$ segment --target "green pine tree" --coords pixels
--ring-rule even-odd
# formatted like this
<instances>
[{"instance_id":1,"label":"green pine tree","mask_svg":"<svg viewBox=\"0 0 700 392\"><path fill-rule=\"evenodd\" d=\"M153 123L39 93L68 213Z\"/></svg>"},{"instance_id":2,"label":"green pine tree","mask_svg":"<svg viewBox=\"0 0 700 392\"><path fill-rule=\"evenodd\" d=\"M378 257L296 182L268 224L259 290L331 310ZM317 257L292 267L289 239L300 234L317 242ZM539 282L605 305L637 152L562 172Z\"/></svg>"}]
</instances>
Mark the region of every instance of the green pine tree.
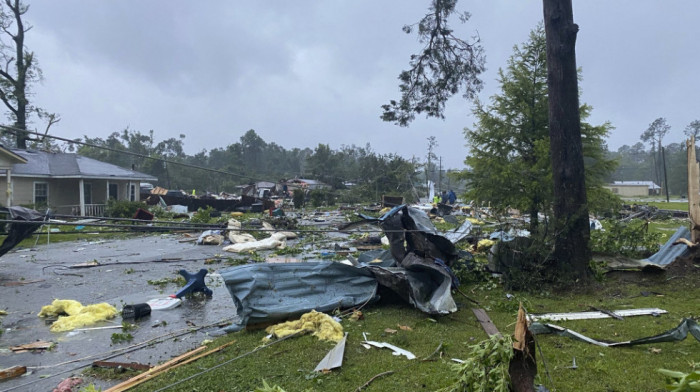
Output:
<instances>
[{"instance_id":1,"label":"green pine tree","mask_svg":"<svg viewBox=\"0 0 700 392\"><path fill-rule=\"evenodd\" d=\"M458 176L468 182L467 200L490 203L493 209L503 211L509 207L517 209L530 216L530 231L535 233L540 224L539 213L550 214L553 196L553 185L550 159L546 53L544 27L540 24L530 33L529 40L520 46L516 45L505 70L499 70L500 93L493 96L488 106L477 100L473 113L477 120L473 128L465 128L465 135L471 152L465 161L468 167ZM605 157L607 149L604 140L612 126L608 123L596 126L581 121L584 159L586 166L586 182L591 210L599 210L605 200L610 200L612 195L601 187L603 182L615 168L615 162ZM581 120L585 120L589 116L591 108L585 104L580 107Z\"/></svg>"}]
</instances>

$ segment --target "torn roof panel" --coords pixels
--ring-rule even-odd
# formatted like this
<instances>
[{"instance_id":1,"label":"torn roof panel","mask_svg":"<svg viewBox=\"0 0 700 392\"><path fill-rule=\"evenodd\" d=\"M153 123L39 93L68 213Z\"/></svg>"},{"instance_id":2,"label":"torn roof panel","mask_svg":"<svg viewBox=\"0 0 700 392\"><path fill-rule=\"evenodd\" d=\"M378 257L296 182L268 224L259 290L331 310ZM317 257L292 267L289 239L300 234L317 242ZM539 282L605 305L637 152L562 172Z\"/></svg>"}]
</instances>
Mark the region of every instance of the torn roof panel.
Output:
<instances>
[{"instance_id":1,"label":"torn roof panel","mask_svg":"<svg viewBox=\"0 0 700 392\"><path fill-rule=\"evenodd\" d=\"M686 256L689 252L687 246L681 245L673 245L674 242L680 238L690 238L690 230L686 227L679 227L677 230L659 250L659 251L650 257L643 260L657 265L666 266L670 264L679 257Z\"/></svg>"},{"instance_id":2,"label":"torn roof panel","mask_svg":"<svg viewBox=\"0 0 700 392\"><path fill-rule=\"evenodd\" d=\"M303 262L280 264L258 263L227 268L219 271L234 301L240 322L226 329L230 331L240 330L246 325L295 317L313 310L321 312L328 312L338 308L347 308L360 305L375 299L378 284L372 273L368 270L333 262Z\"/></svg>"}]
</instances>

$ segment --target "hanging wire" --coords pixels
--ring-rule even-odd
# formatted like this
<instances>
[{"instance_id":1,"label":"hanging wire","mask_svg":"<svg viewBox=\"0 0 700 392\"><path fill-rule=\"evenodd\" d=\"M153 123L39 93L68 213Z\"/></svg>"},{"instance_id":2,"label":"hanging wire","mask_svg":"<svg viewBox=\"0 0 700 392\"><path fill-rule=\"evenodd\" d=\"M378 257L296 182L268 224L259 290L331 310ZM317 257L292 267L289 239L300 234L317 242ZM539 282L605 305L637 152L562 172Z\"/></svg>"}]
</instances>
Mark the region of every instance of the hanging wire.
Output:
<instances>
[{"instance_id":1,"label":"hanging wire","mask_svg":"<svg viewBox=\"0 0 700 392\"><path fill-rule=\"evenodd\" d=\"M211 172L233 176L254 181L260 181L260 179L235 173L205 167L182 162L174 161L158 157L153 157L148 155L132 152L127 150L117 149L105 146L101 146L81 141L61 137L53 135L45 134L34 131L26 130L4 125L0 125L0 127L6 131L16 134L19 132L25 132L29 134L56 139L67 143L83 145L89 147L96 148L143 158L164 162L168 164L172 164Z\"/></svg>"}]
</instances>

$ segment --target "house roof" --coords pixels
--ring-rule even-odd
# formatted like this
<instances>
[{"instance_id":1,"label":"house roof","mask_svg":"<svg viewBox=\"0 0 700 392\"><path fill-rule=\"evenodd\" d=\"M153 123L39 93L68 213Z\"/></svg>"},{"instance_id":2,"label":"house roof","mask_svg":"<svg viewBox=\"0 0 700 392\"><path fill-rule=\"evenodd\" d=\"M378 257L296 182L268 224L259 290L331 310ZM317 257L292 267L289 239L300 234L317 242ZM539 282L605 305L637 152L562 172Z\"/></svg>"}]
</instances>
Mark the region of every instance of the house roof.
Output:
<instances>
[{"instance_id":1,"label":"house roof","mask_svg":"<svg viewBox=\"0 0 700 392\"><path fill-rule=\"evenodd\" d=\"M17 163L21 163L23 164L27 162L26 159L21 156L20 156L11 150L6 148L2 145L0 145L0 156L4 157L5 158L10 162L14 164Z\"/></svg>"},{"instance_id":2,"label":"house roof","mask_svg":"<svg viewBox=\"0 0 700 392\"><path fill-rule=\"evenodd\" d=\"M303 182L309 185L326 185L326 184L320 181L311 179L301 179L301 178L297 181Z\"/></svg>"},{"instance_id":3,"label":"house roof","mask_svg":"<svg viewBox=\"0 0 700 392\"><path fill-rule=\"evenodd\" d=\"M260 181L256 183L255 184L255 185L258 189L263 188L272 188L276 187L276 183L274 182L264 181Z\"/></svg>"},{"instance_id":4,"label":"house roof","mask_svg":"<svg viewBox=\"0 0 700 392\"><path fill-rule=\"evenodd\" d=\"M11 151L26 160L26 164L13 165L13 176L22 177L67 178L109 179L157 181L156 177L136 171L127 169L73 153L57 153L41 151L12 149Z\"/></svg>"},{"instance_id":5,"label":"house roof","mask_svg":"<svg viewBox=\"0 0 700 392\"><path fill-rule=\"evenodd\" d=\"M613 185L620 186L647 186L649 190L650 189L660 189L661 187L653 182L654 181L614 181Z\"/></svg>"}]
</instances>

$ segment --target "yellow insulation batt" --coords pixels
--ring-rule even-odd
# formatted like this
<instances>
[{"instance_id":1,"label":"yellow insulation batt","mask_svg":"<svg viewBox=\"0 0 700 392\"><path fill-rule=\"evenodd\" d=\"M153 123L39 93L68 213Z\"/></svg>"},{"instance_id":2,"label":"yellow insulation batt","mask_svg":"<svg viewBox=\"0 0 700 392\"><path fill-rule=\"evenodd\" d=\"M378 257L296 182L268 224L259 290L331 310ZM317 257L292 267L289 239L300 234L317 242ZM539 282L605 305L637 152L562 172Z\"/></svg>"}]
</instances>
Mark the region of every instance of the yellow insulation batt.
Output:
<instances>
[{"instance_id":1,"label":"yellow insulation batt","mask_svg":"<svg viewBox=\"0 0 700 392\"><path fill-rule=\"evenodd\" d=\"M43 307L38 315L39 317L56 316L61 316L50 326L50 331L55 332L60 332L69 331L78 328L92 325L105 320L114 318L117 314L117 309L106 303L102 303L83 306L80 302L73 300L62 300L56 299L49 305Z\"/></svg>"},{"instance_id":2,"label":"yellow insulation batt","mask_svg":"<svg viewBox=\"0 0 700 392\"><path fill-rule=\"evenodd\" d=\"M322 340L328 340L338 342L343 338L343 327L331 317L329 315L312 310L311 312L302 315L299 320L289 321L271 326L266 329L267 332L278 338L282 338L286 336L301 332L307 333L313 331L313 335Z\"/></svg>"},{"instance_id":3,"label":"yellow insulation batt","mask_svg":"<svg viewBox=\"0 0 700 392\"><path fill-rule=\"evenodd\" d=\"M477 249L480 250L484 250L489 248L494 245L495 241L488 239L483 239L479 241L478 240Z\"/></svg>"},{"instance_id":4,"label":"yellow insulation batt","mask_svg":"<svg viewBox=\"0 0 700 392\"><path fill-rule=\"evenodd\" d=\"M469 221L473 224L479 225L483 225L484 223L484 222L478 219L470 217L468 217L465 219Z\"/></svg>"}]
</instances>

